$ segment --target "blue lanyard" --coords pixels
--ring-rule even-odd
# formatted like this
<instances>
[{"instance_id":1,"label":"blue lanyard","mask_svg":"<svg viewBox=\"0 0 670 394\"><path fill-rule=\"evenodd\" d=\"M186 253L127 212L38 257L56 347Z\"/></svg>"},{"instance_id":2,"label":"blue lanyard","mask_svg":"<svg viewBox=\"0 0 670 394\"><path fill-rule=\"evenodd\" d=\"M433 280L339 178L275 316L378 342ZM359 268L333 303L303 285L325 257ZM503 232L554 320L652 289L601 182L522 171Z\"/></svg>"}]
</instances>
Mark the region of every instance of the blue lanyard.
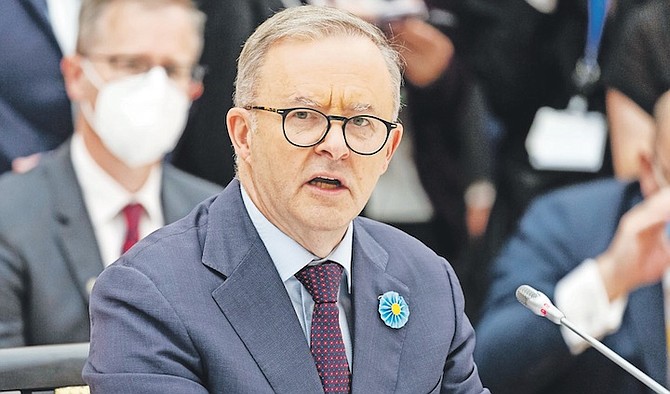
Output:
<instances>
[{"instance_id":1,"label":"blue lanyard","mask_svg":"<svg viewBox=\"0 0 670 394\"><path fill-rule=\"evenodd\" d=\"M588 0L588 24L586 42L583 57L577 62L573 80L577 86L578 90L582 92L598 80L600 76L600 69L598 65L598 54L605 24L609 0Z\"/></svg>"},{"instance_id":2,"label":"blue lanyard","mask_svg":"<svg viewBox=\"0 0 670 394\"><path fill-rule=\"evenodd\" d=\"M584 55L584 61L589 66L593 66L597 65L597 61L599 49L603 33L609 1L607 0L589 0L588 5L588 13L589 17L588 22L587 40Z\"/></svg>"}]
</instances>

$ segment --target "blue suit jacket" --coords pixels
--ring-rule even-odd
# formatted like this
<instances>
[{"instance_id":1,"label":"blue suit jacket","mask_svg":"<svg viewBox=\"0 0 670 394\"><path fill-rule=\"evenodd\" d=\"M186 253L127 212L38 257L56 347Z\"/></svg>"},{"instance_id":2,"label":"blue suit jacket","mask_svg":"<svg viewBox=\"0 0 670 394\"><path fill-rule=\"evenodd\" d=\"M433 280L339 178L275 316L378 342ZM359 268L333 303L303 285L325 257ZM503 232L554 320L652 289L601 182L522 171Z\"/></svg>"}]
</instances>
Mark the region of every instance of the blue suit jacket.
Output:
<instances>
[{"instance_id":1,"label":"blue suit jacket","mask_svg":"<svg viewBox=\"0 0 670 394\"><path fill-rule=\"evenodd\" d=\"M497 393L589 393L630 394L651 392L642 384L592 347L575 358L570 354L557 326L548 320L535 315L516 301L515 291L519 285L528 284L553 298L556 283L587 258L594 258L604 251L610 243L622 215L642 199L638 183L623 184L614 180L605 180L573 187L552 193L533 204L521 222L520 227L505 247L492 268L491 285L481 320L477 326L478 342L475 357L484 383ZM666 350L662 286L657 284L639 289L630 295L621 328L602 340L605 344L663 385L666 385Z\"/></svg>"},{"instance_id":2,"label":"blue suit jacket","mask_svg":"<svg viewBox=\"0 0 670 394\"><path fill-rule=\"evenodd\" d=\"M322 388L309 347L284 286L243 205L238 183L235 179L220 195L202 204L187 217L153 234L101 274L94 288L91 301L92 337L90 355L82 375L94 392L127 393L204 392L261 393L319 393ZM456 277L448 263L411 237L386 225L360 218L355 220L352 270L353 340L352 391L360 393L479 393L488 391L482 388L472 357L474 332L463 311L464 301ZM399 292L410 305L409 322L401 329L388 328L378 315L378 296L390 290Z\"/></svg>"},{"instance_id":3,"label":"blue suit jacket","mask_svg":"<svg viewBox=\"0 0 670 394\"><path fill-rule=\"evenodd\" d=\"M48 19L45 0L1 0L0 5L0 51L2 58L0 65L0 174L10 169L11 161L17 157L54 149L67 139L72 133L73 128L71 108L60 70L60 62L62 54Z\"/></svg>"}]
</instances>

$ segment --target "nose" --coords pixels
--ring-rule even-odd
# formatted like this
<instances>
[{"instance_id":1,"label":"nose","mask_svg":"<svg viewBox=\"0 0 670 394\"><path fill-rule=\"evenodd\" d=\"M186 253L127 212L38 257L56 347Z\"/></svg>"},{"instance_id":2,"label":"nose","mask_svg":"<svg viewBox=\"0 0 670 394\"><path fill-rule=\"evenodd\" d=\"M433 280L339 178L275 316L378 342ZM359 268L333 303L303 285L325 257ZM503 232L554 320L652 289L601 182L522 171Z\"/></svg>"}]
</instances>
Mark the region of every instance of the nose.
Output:
<instances>
[{"instance_id":1,"label":"nose","mask_svg":"<svg viewBox=\"0 0 670 394\"><path fill-rule=\"evenodd\" d=\"M166 66L158 65L153 65L147 72L147 77L158 78L162 78L166 79L168 78L167 71L165 67Z\"/></svg>"},{"instance_id":2,"label":"nose","mask_svg":"<svg viewBox=\"0 0 670 394\"><path fill-rule=\"evenodd\" d=\"M339 160L347 158L351 153L344 138L343 126L343 122L338 120L331 120L330 124L330 128L322 141L315 146L315 151L320 154L328 155L333 160Z\"/></svg>"}]
</instances>

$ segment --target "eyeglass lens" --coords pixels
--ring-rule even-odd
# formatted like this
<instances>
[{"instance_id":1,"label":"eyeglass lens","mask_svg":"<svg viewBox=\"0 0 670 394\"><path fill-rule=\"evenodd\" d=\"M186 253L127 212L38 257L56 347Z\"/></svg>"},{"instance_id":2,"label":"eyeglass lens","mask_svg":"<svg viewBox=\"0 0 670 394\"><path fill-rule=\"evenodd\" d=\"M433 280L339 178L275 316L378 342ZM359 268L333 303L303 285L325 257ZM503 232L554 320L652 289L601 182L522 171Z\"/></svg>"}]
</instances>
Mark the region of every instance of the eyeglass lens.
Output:
<instances>
[{"instance_id":1,"label":"eyeglass lens","mask_svg":"<svg viewBox=\"0 0 670 394\"><path fill-rule=\"evenodd\" d=\"M284 114L284 130L286 137L292 144L307 147L318 143L324 136L328 130L329 120L326 115L314 110L306 109L294 109ZM358 153L365 154L375 153L385 144L388 133L388 126L382 121L366 114L347 119L344 123L344 137L349 148Z\"/></svg>"}]
</instances>

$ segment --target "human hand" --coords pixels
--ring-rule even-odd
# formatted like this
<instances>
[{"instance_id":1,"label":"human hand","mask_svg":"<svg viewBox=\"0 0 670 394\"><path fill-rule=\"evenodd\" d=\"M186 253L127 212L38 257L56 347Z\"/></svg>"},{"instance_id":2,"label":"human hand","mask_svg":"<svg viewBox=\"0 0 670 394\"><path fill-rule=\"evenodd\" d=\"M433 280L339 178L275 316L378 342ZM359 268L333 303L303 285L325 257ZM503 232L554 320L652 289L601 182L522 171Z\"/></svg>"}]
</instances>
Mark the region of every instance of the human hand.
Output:
<instances>
[{"instance_id":1,"label":"human hand","mask_svg":"<svg viewBox=\"0 0 670 394\"><path fill-rule=\"evenodd\" d=\"M407 18L391 23L391 38L397 46L399 51L406 63L405 78L414 85L424 87L429 85L439 78L449 65L454 54L454 46L451 40L439 30L428 23L418 18Z\"/></svg>"},{"instance_id":2,"label":"human hand","mask_svg":"<svg viewBox=\"0 0 670 394\"><path fill-rule=\"evenodd\" d=\"M641 286L654 283L660 281L666 269L670 267L670 242L665 231L666 226L670 219L670 188L664 188L633 208L623 215L613 239L606 251L596 258L597 264L610 300L624 296Z\"/></svg>"},{"instance_id":3,"label":"human hand","mask_svg":"<svg viewBox=\"0 0 670 394\"><path fill-rule=\"evenodd\" d=\"M484 235L485 231L487 227L491 209L490 207L466 207L466 225L468 234L470 238L478 238Z\"/></svg>"},{"instance_id":4,"label":"human hand","mask_svg":"<svg viewBox=\"0 0 670 394\"><path fill-rule=\"evenodd\" d=\"M496 196L496 192L495 188L491 182L485 179L481 179L474 182L468 186L464 194L465 210L465 221L468 234L470 238L478 238L483 236L487 227L489 218Z\"/></svg>"},{"instance_id":5,"label":"human hand","mask_svg":"<svg viewBox=\"0 0 670 394\"><path fill-rule=\"evenodd\" d=\"M18 173L23 173L27 172L38 165L41 158L41 153L36 153L26 156L18 157L13 160L11 164L13 172Z\"/></svg>"}]
</instances>

